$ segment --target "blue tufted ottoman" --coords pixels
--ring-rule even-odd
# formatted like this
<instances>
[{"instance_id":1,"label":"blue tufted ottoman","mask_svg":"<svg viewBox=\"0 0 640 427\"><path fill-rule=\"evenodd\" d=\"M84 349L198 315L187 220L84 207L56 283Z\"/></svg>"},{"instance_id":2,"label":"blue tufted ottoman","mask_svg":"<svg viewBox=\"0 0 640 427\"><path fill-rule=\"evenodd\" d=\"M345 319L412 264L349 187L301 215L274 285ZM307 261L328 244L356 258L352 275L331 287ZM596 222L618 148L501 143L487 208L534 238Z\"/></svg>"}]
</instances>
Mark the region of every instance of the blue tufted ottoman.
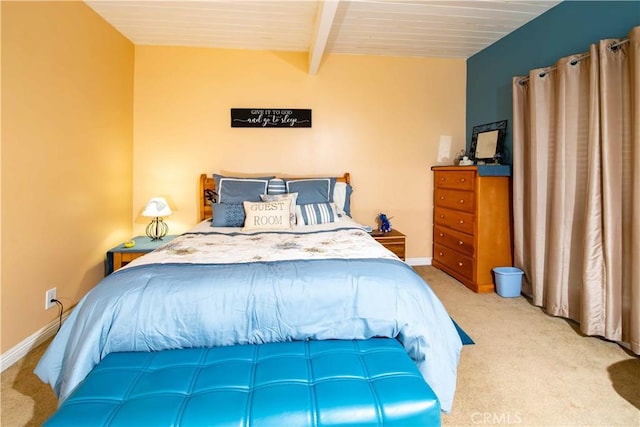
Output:
<instances>
[{"instance_id":1,"label":"blue tufted ottoman","mask_svg":"<svg viewBox=\"0 0 640 427\"><path fill-rule=\"evenodd\" d=\"M371 425L440 426L440 407L435 395L403 348L395 339L376 338L362 341L331 340L327 341L307 341L192 349L169 350L149 353L141 352L111 353L101 361L47 422L46 426L203 426L221 425L248 426L296 426Z\"/></svg>"}]
</instances>

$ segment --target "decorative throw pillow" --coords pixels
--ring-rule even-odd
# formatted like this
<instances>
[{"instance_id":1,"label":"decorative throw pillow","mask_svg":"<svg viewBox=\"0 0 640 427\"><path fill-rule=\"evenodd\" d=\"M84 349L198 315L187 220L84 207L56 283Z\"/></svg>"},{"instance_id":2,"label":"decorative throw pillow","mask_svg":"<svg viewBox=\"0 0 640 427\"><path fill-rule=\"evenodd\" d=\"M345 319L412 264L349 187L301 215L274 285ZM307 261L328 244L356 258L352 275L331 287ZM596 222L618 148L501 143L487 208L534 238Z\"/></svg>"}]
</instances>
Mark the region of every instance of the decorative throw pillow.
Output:
<instances>
[{"instance_id":1,"label":"decorative throw pillow","mask_svg":"<svg viewBox=\"0 0 640 427\"><path fill-rule=\"evenodd\" d=\"M213 217L211 225L213 227L243 227L245 220L245 213L243 203L212 203Z\"/></svg>"},{"instance_id":2,"label":"decorative throw pillow","mask_svg":"<svg viewBox=\"0 0 640 427\"><path fill-rule=\"evenodd\" d=\"M260 201L260 194L266 193L268 188L268 181L274 177L244 178L228 177L216 174L214 174L215 187L218 195L217 203L241 203L244 201Z\"/></svg>"},{"instance_id":3,"label":"decorative throw pillow","mask_svg":"<svg viewBox=\"0 0 640 427\"><path fill-rule=\"evenodd\" d=\"M297 218L298 225L309 225L329 223L337 221L338 217L337 211L334 203L314 203L310 204L298 205L297 210L298 220Z\"/></svg>"},{"instance_id":4,"label":"decorative throw pillow","mask_svg":"<svg viewBox=\"0 0 640 427\"><path fill-rule=\"evenodd\" d=\"M262 201L271 201L290 200L290 215L289 219L290 221L290 225L292 226L296 225L297 221L296 212L296 202L298 194L296 193L286 193L284 194L264 194L260 196Z\"/></svg>"},{"instance_id":5,"label":"decorative throw pillow","mask_svg":"<svg viewBox=\"0 0 640 427\"><path fill-rule=\"evenodd\" d=\"M245 222L242 231L263 230L273 230L290 229L291 227L289 218L290 214L290 209L291 199L285 199L283 200L268 202L243 202L245 213Z\"/></svg>"},{"instance_id":6,"label":"decorative throw pillow","mask_svg":"<svg viewBox=\"0 0 640 427\"><path fill-rule=\"evenodd\" d=\"M277 195L286 193L286 189L284 180L280 178L275 178L270 180L269 179L267 194L272 195Z\"/></svg>"},{"instance_id":7,"label":"decorative throw pillow","mask_svg":"<svg viewBox=\"0 0 640 427\"><path fill-rule=\"evenodd\" d=\"M333 202L333 193L336 182L336 178L309 178L307 179L285 179L286 188L288 193L298 192L297 204L299 205L313 203L322 203Z\"/></svg>"}]
</instances>

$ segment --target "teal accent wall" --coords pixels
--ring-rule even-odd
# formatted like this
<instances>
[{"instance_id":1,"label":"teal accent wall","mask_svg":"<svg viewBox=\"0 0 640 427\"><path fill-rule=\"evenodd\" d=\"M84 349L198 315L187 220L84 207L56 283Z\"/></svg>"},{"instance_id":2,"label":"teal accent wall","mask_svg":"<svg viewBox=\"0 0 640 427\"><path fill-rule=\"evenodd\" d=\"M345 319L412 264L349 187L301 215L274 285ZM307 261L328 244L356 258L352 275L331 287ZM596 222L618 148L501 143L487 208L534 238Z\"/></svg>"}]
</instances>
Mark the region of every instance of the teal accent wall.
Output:
<instances>
[{"instance_id":1,"label":"teal accent wall","mask_svg":"<svg viewBox=\"0 0 640 427\"><path fill-rule=\"evenodd\" d=\"M508 119L508 126L505 144L507 151L507 163L511 164L512 130L513 119L511 82L513 76L527 75L529 70L552 65L560 58L574 54L588 51L589 45L605 38L621 38L627 36L632 27L640 25L640 1L564 1L529 23L518 29L471 57L467 61L467 89L466 118L467 148L469 148L473 126Z\"/></svg>"}]
</instances>

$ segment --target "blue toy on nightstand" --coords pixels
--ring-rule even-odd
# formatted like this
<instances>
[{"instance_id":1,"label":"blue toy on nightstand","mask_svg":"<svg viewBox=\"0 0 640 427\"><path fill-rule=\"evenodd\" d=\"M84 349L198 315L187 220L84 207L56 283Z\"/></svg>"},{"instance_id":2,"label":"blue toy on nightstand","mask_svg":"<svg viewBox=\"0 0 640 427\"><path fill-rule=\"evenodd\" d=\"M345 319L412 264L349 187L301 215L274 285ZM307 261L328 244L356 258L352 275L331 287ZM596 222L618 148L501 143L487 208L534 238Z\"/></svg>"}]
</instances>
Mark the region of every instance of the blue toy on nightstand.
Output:
<instances>
[{"instance_id":1,"label":"blue toy on nightstand","mask_svg":"<svg viewBox=\"0 0 640 427\"><path fill-rule=\"evenodd\" d=\"M386 214L382 213L380 213L378 218L380 223L379 231L385 233L390 232L392 228L391 226L390 219L392 218L388 218Z\"/></svg>"}]
</instances>

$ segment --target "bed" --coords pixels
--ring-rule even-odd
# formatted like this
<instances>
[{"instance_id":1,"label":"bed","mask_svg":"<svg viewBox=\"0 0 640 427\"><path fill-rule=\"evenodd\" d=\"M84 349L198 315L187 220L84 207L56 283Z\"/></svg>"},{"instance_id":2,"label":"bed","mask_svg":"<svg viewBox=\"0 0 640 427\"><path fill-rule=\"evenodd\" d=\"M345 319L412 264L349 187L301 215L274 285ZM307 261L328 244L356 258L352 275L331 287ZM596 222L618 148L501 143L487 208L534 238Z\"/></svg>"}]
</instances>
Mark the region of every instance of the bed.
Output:
<instances>
[{"instance_id":1,"label":"bed","mask_svg":"<svg viewBox=\"0 0 640 427\"><path fill-rule=\"evenodd\" d=\"M123 358L171 353L189 358L196 349L211 351L251 348L285 357L282 366L289 364L287 345L323 345L340 350L343 360L365 360L356 348L375 344L374 359L363 370L368 372L388 359L397 361L388 365L402 365L404 356L421 376L420 386L432 390L437 400L436 411L449 412L453 401L458 360L462 344L458 332L439 299L413 269L373 239L357 222L350 218L350 175L322 178L240 178L200 175L199 207L201 221L189 231L105 278L78 303L36 367L35 373L55 390L62 405L95 377L98 370L119 354ZM92 390L80 413L95 412L96 401L104 403L108 398L96 398ZM405 411L412 396L406 396L406 402L396 402L394 413ZM291 399L282 399L283 413L293 414ZM402 350L385 360L387 347L395 345ZM319 369L310 358L301 365L315 373ZM424 399L421 404L433 418L433 406ZM243 227L238 227L239 206L244 207ZM332 408L332 411L358 413L354 408ZM300 355L308 357L314 350L305 346ZM404 369L400 376L406 379L414 374ZM382 371L384 375L398 374L389 368ZM349 371L342 380L352 381L353 375ZM381 397L376 393L372 398L379 406ZM136 364L133 370L138 377L142 371ZM404 388L396 385L390 388L399 392ZM398 393L381 391L397 398ZM308 384L315 391L317 383ZM331 405L343 405L340 400Z\"/></svg>"}]
</instances>

